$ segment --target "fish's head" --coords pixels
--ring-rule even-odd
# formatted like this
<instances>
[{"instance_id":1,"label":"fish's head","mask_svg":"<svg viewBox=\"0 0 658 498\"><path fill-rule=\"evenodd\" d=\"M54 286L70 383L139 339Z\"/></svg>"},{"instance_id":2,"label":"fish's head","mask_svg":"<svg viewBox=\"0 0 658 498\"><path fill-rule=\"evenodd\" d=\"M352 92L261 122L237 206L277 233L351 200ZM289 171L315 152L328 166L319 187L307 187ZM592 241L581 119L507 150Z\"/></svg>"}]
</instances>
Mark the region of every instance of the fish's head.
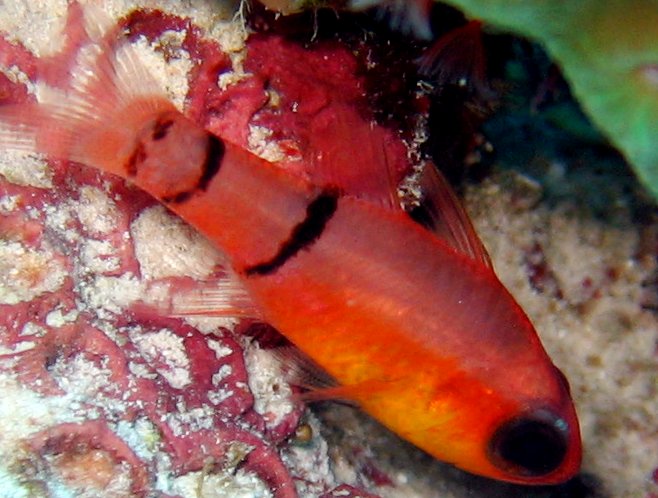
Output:
<instances>
[{"instance_id":1,"label":"fish's head","mask_svg":"<svg viewBox=\"0 0 658 498\"><path fill-rule=\"evenodd\" d=\"M565 403L545 405L540 402L530 402L516 413L508 415L495 423L487 439L486 456L492 467L492 476L499 479L524 484L536 484L540 485L561 483L573 477L580 469L582 449L578 422L573 405L569 398Z\"/></svg>"},{"instance_id":2,"label":"fish's head","mask_svg":"<svg viewBox=\"0 0 658 498\"><path fill-rule=\"evenodd\" d=\"M549 485L565 482L576 475L580 468L582 451L579 424L566 379L558 369L548 361L525 368L510 368L503 374L491 372L490 378L476 377L470 372L458 371L449 382L443 382L432 394L427 415L433 419L418 424L425 427L419 432L416 444L440 459L451 463L464 470L498 480L530 485ZM508 378L505 385L505 374Z\"/></svg>"}]
</instances>

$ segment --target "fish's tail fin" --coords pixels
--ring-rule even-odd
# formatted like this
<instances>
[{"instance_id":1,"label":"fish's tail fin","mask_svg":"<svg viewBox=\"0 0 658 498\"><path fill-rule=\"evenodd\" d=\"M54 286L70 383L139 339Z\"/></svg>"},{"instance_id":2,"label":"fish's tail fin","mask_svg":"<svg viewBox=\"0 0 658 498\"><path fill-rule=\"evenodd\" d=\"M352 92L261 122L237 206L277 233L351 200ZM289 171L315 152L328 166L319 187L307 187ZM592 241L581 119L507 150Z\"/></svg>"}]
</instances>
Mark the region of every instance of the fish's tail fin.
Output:
<instances>
[{"instance_id":1,"label":"fish's tail fin","mask_svg":"<svg viewBox=\"0 0 658 498\"><path fill-rule=\"evenodd\" d=\"M87 41L79 45L67 87L62 89L39 85L39 102L15 104L0 107L0 145L9 149L41 152L54 158L70 160L87 164L109 172L120 174L119 168L134 150L134 142L145 122L162 113L176 110L141 63L135 51L127 41L118 38L118 29L98 6L88 5L79 21L84 23Z\"/></svg>"}]
</instances>

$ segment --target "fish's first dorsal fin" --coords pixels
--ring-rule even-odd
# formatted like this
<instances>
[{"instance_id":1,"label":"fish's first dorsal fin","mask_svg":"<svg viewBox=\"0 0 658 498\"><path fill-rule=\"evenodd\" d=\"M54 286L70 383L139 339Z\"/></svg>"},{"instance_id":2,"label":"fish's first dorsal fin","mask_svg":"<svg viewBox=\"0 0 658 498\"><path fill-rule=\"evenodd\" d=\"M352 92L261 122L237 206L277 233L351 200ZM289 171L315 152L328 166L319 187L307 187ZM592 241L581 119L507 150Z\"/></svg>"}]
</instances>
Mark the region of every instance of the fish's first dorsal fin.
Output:
<instances>
[{"instance_id":1,"label":"fish's first dorsal fin","mask_svg":"<svg viewBox=\"0 0 658 498\"><path fill-rule=\"evenodd\" d=\"M0 107L0 144L8 149L41 152L53 158L77 161L113 173L120 173L116 167L121 164L121 154L131 150L131 142L136 134L136 128L143 124L145 117L176 109L140 61L136 52L126 39L121 39L118 27L98 5L90 4L84 7L84 16L73 17L73 21L84 24L81 39L76 45L76 52L71 59L70 78L55 88L41 84L38 103L15 104ZM38 82L43 83L48 79L43 74ZM75 25L76 30L81 31L81 26Z\"/></svg>"},{"instance_id":2,"label":"fish's first dorsal fin","mask_svg":"<svg viewBox=\"0 0 658 498\"><path fill-rule=\"evenodd\" d=\"M420 204L411 211L411 216L447 243L457 251L492 269L491 259L477 234L467 213L446 179L433 163L428 162L424 167L419 181L421 192Z\"/></svg>"},{"instance_id":3,"label":"fish's first dorsal fin","mask_svg":"<svg viewBox=\"0 0 658 498\"><path fill-rule=\"evenodd\" d=\"M356 197L392 209L400 209L400 203L397 193L397 185L401 176L399 172L405 169L407 165L392 164L393 159L405 156L397 151L393 153L389 149L396 146L396 141L391 138L391 131L373 123L366 122L355 108L347 104L335 104L320 112L314 120L310 131L312 143L315 154L309 158L309 176L312 183L336 187L345 195ZM404 147L400 141L400 147Z\"/></svg>"}]
</instances>

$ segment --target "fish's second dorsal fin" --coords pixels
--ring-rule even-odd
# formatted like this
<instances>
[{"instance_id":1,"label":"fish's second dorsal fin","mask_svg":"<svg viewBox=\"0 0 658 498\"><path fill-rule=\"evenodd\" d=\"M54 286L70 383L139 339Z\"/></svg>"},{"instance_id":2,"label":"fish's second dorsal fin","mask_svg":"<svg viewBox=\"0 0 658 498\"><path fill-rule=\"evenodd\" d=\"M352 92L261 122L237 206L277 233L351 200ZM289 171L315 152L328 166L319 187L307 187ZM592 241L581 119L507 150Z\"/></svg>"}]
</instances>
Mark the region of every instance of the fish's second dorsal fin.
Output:
<instances>
[{"instance_id":1,"label":"fish's second dorsal fin","mask_svg":"<svg viewBox=\"0 0 658 498\"><path fill-rule=\"evenodd\" d=\"M433 163L429 162L424 166L419 179L421 194L418 205L410 213L412 217L431 231L457 251L490 268L492 267L491 259L477 234L467 213L446 179Z\"/></svg>"}]
</instances>

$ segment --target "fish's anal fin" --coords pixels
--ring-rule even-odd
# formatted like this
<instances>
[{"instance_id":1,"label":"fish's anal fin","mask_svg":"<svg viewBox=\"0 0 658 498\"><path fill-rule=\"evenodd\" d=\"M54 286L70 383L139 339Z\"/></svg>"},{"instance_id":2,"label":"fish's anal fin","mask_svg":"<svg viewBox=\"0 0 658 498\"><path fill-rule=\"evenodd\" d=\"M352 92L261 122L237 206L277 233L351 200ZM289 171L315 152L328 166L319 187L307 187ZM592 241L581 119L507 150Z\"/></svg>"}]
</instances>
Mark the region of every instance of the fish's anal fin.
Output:
<instances>
[{"instance_id":1,"label":"fish's anal fin","mask_svg":"<svg viewBox=\"0 0 658 498\"><path fill-rule=\"evenodd\" d=\"M144 307L155 311L163 315L177 317L211 317L248 318L261 319L260 312L249 296L247 291L233 275L226 273L202 281L194 280L190 278L173 278L155 281L148 285L139 303L133 307Z\"/></svg>"},{"instance_id":2,"label":"fish's anal fin","mask_svg":"<svg viewBox=\"0 0 658 498\"><path fill-rule=\"evenodd\" d=\"M411 216L457 251L492 269L492 262L471 221L463 206L446 179L433 163L429 162L424 165L419 181L421 196L418 206L411 211Z\"/></svg>"}]
</instances>

